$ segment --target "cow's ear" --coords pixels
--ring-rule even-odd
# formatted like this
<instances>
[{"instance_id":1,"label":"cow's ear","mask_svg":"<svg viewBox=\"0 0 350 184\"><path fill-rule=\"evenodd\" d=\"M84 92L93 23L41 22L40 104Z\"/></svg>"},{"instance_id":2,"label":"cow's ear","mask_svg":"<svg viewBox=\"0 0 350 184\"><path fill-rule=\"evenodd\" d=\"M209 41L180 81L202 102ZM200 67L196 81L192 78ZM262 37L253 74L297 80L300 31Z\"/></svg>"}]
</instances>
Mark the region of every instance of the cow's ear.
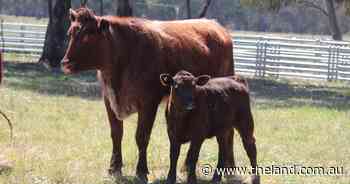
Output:
<instances>
[{"instance_id":1,"label":"cow's ear","mask_svg":"<svg viewBox=\"0 0 350 184\"><path fill-rule=\"evenodd\" d=\"M202 75L196 78L196 84L200 86L202 86L206 84L210 79L211 77L208 75Z\"/></svg>"},{"instance_id":2,"label":"cow's ear","mask_svg":"<svg viewBox=\"0 0 350 184\"><path fill-rule=\"evenodd\" d=\"M169 74L161 74L160 77L160 81L162 85L168 87L168 86L172 86L174 84L174 80L172 78Z\"/></svg>"},{"instance_id":3,"label":"cow's ear","mask_svg":"<svg viewBox=\"0 0 350 184\"><path fill-rule=\"evenodd\" d=\"M106 20L105 19L101 19L99 23L98 30L100 33L107 33L109 30L110 23Z\"/></svg>"}]
</instances>

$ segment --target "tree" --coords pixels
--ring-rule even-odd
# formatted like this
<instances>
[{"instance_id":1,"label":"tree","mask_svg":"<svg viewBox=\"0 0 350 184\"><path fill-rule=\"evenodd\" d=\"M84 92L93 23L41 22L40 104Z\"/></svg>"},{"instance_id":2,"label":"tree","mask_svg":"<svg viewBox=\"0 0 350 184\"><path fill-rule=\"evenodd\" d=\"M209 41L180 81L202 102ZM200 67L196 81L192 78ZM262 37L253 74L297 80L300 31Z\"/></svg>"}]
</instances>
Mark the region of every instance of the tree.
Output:
<instances>
[{"instance_id":1,"label":"tree","mask_svg":"<svg viewBox=\"0 0 350 184\"><path fill-rule=\"evenodd\" d=\"M210 5L212 1L210 0L206 0L206 1L202 9L199 14L198 18L202 18L205 17L205 16ZM187 18L190 19L192 18L191 11L192 11L191 8L191 0L186 0L186 6L187 14Z\"/></svg>"},{"instance_id":2,"label":"tree","mask_svg":"<svg viewBox=\"0 0 350 184\"><path fill-rule=\"evenodd\" d=\"M350 5L349 1L345 0L323 0L318 2L319 1L311 0L240 0L243 5L253 6L258 7L262 7L267 9L270 10L278 11L281 7L286 6L290 4L300 4L310 8L314 8L321 11L324 15L328 17L330 30L332 34L333 39L336 40L342 40L342 34L340 30L339 25L337 18L336 12L335 3L339 3L337 4L343 3L349 13ZM326 8L325 10L322 6L322 1L326 4Z\"/></svg>"},{"instance_id":3,"label":"tree","mask_svg":"<svg viewBox=\"0 0 350 184\"><path fill-rule=\"evenodd\" d=\"M192 18L191 13L191 0L186 0L186 4L187 14L187 18L190 19Z\"/></svg>"},{"instance_id":4,"label":"tree","mask_svg":"<svg viewBox=\"0 0 350 184\"><path fill-rule=\"evenodd\" d=\"M47 0L48 4L49 22L47 28L44 45L43 51L39 62L44 64L50 68L55 68L60 67L60 62L64 55L66 47L67 38L66 34L69 26L69 20L68 13L71 6L71 0L54 0L54 5L52 0Z\"/></svg>"},{"instance_id":5,"label":"tree","mask_svg":"<svg viewBox=\"0 0 350 184\"><path fill-rule=\"evenodd\" d=\"M81 7L82 6L86 6L88 2L88 0L80 0Z\"/></svg>"},{"instance_id":6,"label":"tree","mask_svg":"<svg viewBox=\"0 0 350 184\"><path fill-rule=\"evenodd\" d=\"M102 16L104 13L104 7L103 0L100 0L100 15Z\"/></svg>"},{"instance_id":7,"label":"tree","mask_svg":"<svg viewBox=\"0 0 350 184\"><path fill-rule=\"evenodd\" d=\"M211 3L211 0L207 0L204 6L203 7L203 8L199 16L199 18L201 18L205 17L206 14L209 7Z\"/></svg>"},{"instance_id":8,"label":"tree","mask_svg":"<svg viewBox=\"0 0 350 184\"><path fill-rule=\"evenodd\" d=\"M332 32L333 36L332 36L334 40L342 40L342 35L337 18L335 7L334 1L332 0L325 0L327 9L328 10L328 14L329 22Z\"/></svg>"},{"instance_id":9,"label":"tree","mask_svg":"<svg viewBox=\"0 0 350 184\"><path fill-rule=\"evenodd\" d=\"M116 0L117 6L117 15L120 16L131 16L133 15L133 11L129 0Z\"/></svg>"}]
</instances>

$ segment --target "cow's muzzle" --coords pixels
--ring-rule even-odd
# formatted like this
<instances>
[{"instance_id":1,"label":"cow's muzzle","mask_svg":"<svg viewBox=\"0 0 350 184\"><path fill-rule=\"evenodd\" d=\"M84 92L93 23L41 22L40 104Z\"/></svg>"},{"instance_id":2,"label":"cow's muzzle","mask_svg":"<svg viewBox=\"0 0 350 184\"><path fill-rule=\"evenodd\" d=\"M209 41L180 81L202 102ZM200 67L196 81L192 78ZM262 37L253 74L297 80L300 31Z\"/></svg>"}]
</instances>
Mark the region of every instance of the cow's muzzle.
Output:
<instances>
[{"instance_id":1,"label":"cow's muzzle","mask_svg":"<svg viewBox=\"0 0 350 184\"><path fill-rule=\"evenodd\" d=\"M65 74L69 74L74 73L74 69L75 65L74 64L71 60L67 59L63 59L61 62L61 67L63 71Z\"/></svg>"}]
</instances>

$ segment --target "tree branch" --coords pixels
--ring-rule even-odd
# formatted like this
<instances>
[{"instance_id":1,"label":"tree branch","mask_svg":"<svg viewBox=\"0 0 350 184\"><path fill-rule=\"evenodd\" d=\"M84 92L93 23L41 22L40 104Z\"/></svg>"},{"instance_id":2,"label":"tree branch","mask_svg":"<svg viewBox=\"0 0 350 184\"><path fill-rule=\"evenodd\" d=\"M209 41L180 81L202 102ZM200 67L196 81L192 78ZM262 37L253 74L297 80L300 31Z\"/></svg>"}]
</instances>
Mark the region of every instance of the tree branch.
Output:
<instances>
[{"instance_id":1,"label":"tree branch","mask_svg":"<svg viewBox=\"0 0 350 184\"><path fill-rule=\"evenodd\" d=\"M12 140L13 136L13 125L11 121L6 115L5 113L0 110L0 114L7 120L10 130L10 137Z\"/></svg>"},{"instance_id":2,"label":"tree branch","mask_svg":"<svg viewBox=\"0 0 350 184\"><path fill-rule=\"evenodd\" d=\"M205 17L206 14L209 7L211 3L211 0L207 0L204 6L203 7L203 8L199 16L199 18L201 18Z\"/></svg>"},{"instance_id":3,"label":"tree branch","mask_svg":"<svg viewBox=\"0 0 350 184\"><path fill-rule=\"evenodd\" d=\"M299 3L305 4L304 5L309 7L312 8L316 9L320 11L326 16L328 17L329 15L327 11L318 5L313 2L305 0L303 0Z\"/></svg>"},{"instance_id":4,"label":"tree branch","mask_svg":"<svg viewBox=\"0 0 350 184\"><path fill-rule=\"evenodd\" d=\"M81 3L82 8L83 7L87 5L88 1L89 0L82 0L80 1Z\"/></svg>"}]
</instances>

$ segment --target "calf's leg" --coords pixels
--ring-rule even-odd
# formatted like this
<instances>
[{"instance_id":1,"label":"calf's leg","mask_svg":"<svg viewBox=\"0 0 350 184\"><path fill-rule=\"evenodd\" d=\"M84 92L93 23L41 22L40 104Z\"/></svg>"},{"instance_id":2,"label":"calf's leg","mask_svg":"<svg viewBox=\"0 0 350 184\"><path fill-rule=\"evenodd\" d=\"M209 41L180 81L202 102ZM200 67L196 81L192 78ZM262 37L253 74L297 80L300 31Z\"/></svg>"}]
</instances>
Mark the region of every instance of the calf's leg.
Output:
<instances>
[{"instance_id":1,"label":"calf's leg","mask_svg":"<svg viewBox=\"0 0 350 184\"><path fill-rule=\"evenodd\" d=\"M203 140L198 140L194 141L191 141L190 147L188 152L187 155L185 163L186 165L188 177L187 175L187 183L190 184L197 184L196 170L196 166L198 159L200 151L201 146L203 142Z\"/></svg>"},{"instance_id":2,"label":"calf's leg","mask_svg":"<svg viewBox=\"0 0 350 184\"><path fill-rule=\"evenodd\" d=\"M168 175L166 184L175 184L176 182L176 177L177 173L176 171L177 167L177 163L180 152L181 145L175 141L171 140L170 143L170 167Z\"/></svg>"},{"instance_id":3,"label":"calf's leg","mask_svg":"<svg viewBox=\"0 0 350 184\"><path fill-rule=\"evenodd\" d=\"M224 167L230 168L237 167L235 166L234 153L234 130L232 127L225 135L225 158L226 156L225 160Z\"/></svg>"},{"instance_id":4,"label":"calf's leg","mask_svg":"<svg viewBox=\"0 0 350 184\"><path fill-rule=\"evenodd\" d=\"M139 157L136 170L136 174L139 180L140 179L144 183L148 182L147 174L149 173L148 167L147 164L147 149L149 142L150 137L154 122L157 110L158 105L160 101L160 100L155 103L143 106L143 108L139 110L138 114L138 118L136 134L135 136L137 145L139 152Z\"/></svg>"},{"instance_id":5,"label":"calf's leg","mask_svg":"<svg viewBox=\"0 0 350 184\"><path fill-rule=\"evenodd\" d=\"M112 154L110 162L110 167L108 171L110 175L115 176L121 176L122 174L122 164L123 166L122 159L122 148L121 146L123 134L123 122L117 119L112 109L111 108L109 101L105 98L104 100L110 125L111 131L111 136L113 148Z\"/></svg>"},{"instance_id":6,"label":"calf's leg","mask_svg":"<svg viewBox=\"0 0 350 184\"><path fill-rule=\"evenodd\" d=\"M218 160L217 167L215 168L223 168L224 166L224 162L225 162L224 158L226 157L225 152L225 144L227 144L227 140L223 134L223 136L221 135L216 137L219 149L218 152ZM221 181L222 177L222 175L216 172L217 169L215 171L212 179L213 183L216 183Z\"/></svg>"},{"instance_id":7,"label":"calf's leg","mask_svg":"<svg viewBox=\"0 0 350 184\"><path fill-rule=\"evenodd\" d=\"M238 127L238 130L241 136L243 143L244 148L249 158L253 173L252 182L254 184L258 184L260 183L260 179L258 175L258 173L256 173L257 161L257 151L255 142L254 131L254 123L252 115L250 111L248 111L250 112L243 117L247 117L242 121L241 121Z\"/></svg>"}]
</instances>

